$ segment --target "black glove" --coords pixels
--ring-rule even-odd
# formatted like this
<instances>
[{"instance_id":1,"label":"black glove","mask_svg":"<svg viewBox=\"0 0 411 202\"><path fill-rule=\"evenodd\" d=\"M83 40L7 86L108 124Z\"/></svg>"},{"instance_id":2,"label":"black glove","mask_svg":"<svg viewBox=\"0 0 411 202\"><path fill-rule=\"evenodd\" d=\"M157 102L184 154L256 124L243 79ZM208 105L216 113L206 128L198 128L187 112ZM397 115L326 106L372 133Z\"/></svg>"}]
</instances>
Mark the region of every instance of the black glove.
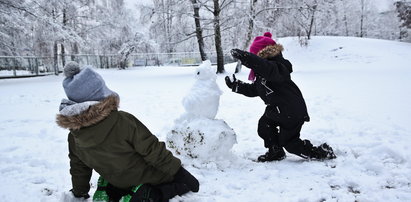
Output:
<instances>
[{"instance_id":1,"label":"black glove","mask_svg":"<svg viewBox=\"0 0 411 202\"><path fill-rule=\"evenodd\" d=\"M245 51L243 51L239 49L233 49L230 51L233 58L241 60L245 54Z\"/></svg>"},{"instance_id":2,"label":"black glove","mask_svg":"<svg viewBox=\"0 0 411 202\"><path fill-rule=\"evenodd\" d=\"M226 85L231 89L232 89L234 85L237 81L237 80L234 74L233 75L233 81L231 81L231 80L228 75L227 77L226 75L225 79Z\"/></svg>"},{"instance_id":3,"label":"black glove","mask_svg":"<svg viewBox=\"0 0 411 202\"><path fill-rule=\"evenodd\" d=\"M76 193L72 190L74 189L69 190L72 192L74 197L77 198L82 198L87 199L91 196L87 193L80 193L82 194L78 193Z\"/></svg>"},{"instance_id":4,"label":"black glove","mask_svg":"<svg viewBox=\"0 0 411 202\"><path fill-rule=\"evenodd\" d=\"M199 184L198 180L185 169L182 167L180 167L180 168L174 177L174 181L176 182L185 184L190 190L194 192L198 192L199 190Z\"/></svg>"}]
</instances>

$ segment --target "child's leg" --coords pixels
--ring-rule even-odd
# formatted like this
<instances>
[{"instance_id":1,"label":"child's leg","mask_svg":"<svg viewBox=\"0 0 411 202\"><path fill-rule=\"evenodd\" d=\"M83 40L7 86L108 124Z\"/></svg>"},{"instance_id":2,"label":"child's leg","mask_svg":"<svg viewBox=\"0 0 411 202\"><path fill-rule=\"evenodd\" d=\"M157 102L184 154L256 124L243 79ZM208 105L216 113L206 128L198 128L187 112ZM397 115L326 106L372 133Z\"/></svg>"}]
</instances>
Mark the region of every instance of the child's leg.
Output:
<instances>
[{"instance_id":1,"label":"child's leg","mask_svg":"<svg viewBox=\"0 0 411 202\"><path fill-rule=\"evenodd\" d=\"M312 150L313 146L308 140L301 140L300 137L300 133L302 126L304 122L295 122L293 123L292 122L285 124L281 124L280 127L279 137L280 145L282 146L289 152L305 158L309 157L310 151Z\"/></svg>"},{"instance_id":2,"label":"child's leg","mask_svg":"<svg viewBox=\"0 0 411 202\"><path fill-rule=\"evenodd\" d=\"M197 179L183 167L181 167L175 175L173 181L169 183L165 183L157 186L161 191L163 195L163 199L170 199L178 195L180 196L191 191L196 192L200 191L199 190L199 183Z\"/></svg>"},{"instance_id":3,"label":"child's leg","mask_svg":"<svg viewBox=\"0 0 411 202\"><path fill-rule=\"evenodd\" d=\"M167 201L172 198L178 195L181 196L189 192L190 192L190 190L186 184L181 183L171 182L172 183L167 183L156 186L161 192L162 194L162 201Z\"/></svg>"},{"instance_id":4,"label":"child's leg","mask_svg":"<svg viewBox=\"0 0 411 202\"><path fill-rule=\"evenodd\" d=\"M146 184L142 186L134 193L132 198L131 198L130 202L141 201L147 200L148 201L167 201L172 198L178 195L180 196L185 194L191 191L198 192L199 188L199 183L197 179L186 170L182 166L174 177L174 180L170 182L157 185L150 185Z\"/></svg>"},{"instance_id":5,"label":"child's leg","mask_svg":"<svg viewBox=\"0 0 411 202\"><path fill-rule=\"evenodd\" d=\"M138 189L133 193L131 198L127 198L126 200L122 200L122 202L124 201L129 202L140 202L144 201L157 202L168 201L168 199L166 200L164 200L161 192L158 188L152 185L148 184L144 184L140 186L138 186Z\"/></svg>"},{"instance_id":6,"label":"child's leg","mask_svg":"<svg viewBox=\"0 0 411 202\"><path fill-rule=\"evenodd\" d=\"M269 148L275 145L279 147L279 143L278 130L274 123L274 121L268 118L264 115L259 119L258 125L258 129L257 130L258 134L264 141L264 146L267 148Z\"/></svg>"},{"instance_id":7,"label":"child's leg","mask_svg":"<svg viewBox=\"0 0 411 202\"><path fill-rule=\"evenodd\" d=\"M309 159L315 159L320 160L337 158L336 157L332 149L332 148L325 143L317 147L313 146L309 140L300 140L300 131L304 122L301 122L296 124L285 124L280 127L280 136L279 134L280 143L288 152L292 153L304 158Z\"/></svg>"},{"instance_id":8,"label":"child's leg","mask_svg":"<svg viewBox=\"0 0 411 202\"><path fill-rule=\"evenodd\" d=\"M264 146L269 149L268 150L265 154L261 155L257 158L257 161L262 162L283 160L286 156L284 151L282 147L280 146L279 141L279 136L277 126L274 120L268 118L268 117L264 115L260 118L258 126L258 134L264 141Z\"/></svg>"}]
</instances>

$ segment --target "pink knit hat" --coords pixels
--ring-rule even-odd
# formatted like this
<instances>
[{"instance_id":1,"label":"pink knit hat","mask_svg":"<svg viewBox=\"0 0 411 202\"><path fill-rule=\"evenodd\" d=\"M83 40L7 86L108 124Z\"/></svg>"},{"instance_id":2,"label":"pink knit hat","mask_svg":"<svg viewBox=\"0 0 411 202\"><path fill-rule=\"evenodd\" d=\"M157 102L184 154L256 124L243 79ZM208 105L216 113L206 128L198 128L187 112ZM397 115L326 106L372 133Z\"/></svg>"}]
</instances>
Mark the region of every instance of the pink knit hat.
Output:
<instances>
[{"instance_id":1,"label":"pink knit hat","mask_svg":"<svg viewBox=\"0 0 411 202\"><path fill-rule=\"evenodd\" d=\"M257 36L254 40L250 47L249 52L250 52L257 55L259 51L263 49L267 46L271 45L275 45L277 43L271 38L272 36L273 35L269 32L265 32L263 36ZM254 81L255 79L255 75L253 70L251 70L249 76L248 80Z\"/></svg>"}]
</instances>

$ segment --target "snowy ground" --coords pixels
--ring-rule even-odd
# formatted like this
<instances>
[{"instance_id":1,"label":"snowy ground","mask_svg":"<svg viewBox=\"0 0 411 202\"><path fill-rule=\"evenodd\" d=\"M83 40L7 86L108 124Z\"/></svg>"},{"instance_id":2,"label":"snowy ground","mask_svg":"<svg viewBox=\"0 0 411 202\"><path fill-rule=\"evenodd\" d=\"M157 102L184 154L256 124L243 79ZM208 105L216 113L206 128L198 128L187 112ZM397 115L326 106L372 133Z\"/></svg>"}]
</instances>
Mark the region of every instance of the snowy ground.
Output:
<instances>
[{"instance_id":1,"label":"snowy ground","mask_svg":"<svg viewBox=\"0 0 411 202\"><path fill-rule=\"evenodd\" d=\"M250 160L265 152L262 141L256 133L257 122L264 109L263 102L257 98L249 98L230 92L224 83L224 75L218 75L217 82L224 93L221 97L220 108L216 118L225 120L237 133L237 143L233 149L234 157L227 157L226 161L204 165L186 157L180 157L186 168L200 180L200 192L173 199L173 201L246 201L411 201L411 160L407 159L411 152L411 106L411 64L411 44L369 39L322 37L315 37L307 48L300 47L295 39L287 38L277 40L285 46L284 56L290 59L294 66L292 77L304 94L312 121L303 125L302 136L317 144L328 142L336 151L337 159L323 162L307 161L290 154L282 162L256 163ZM61 84L63 75L33 78L0 80L0 180L0 201L60 201L63 193L71 188L67 150L67 132L54 123L60 100L65 97ZM121 109L132 113L163 141L176 119L184 112L181 100L194 82L194 67L149 67L124 70L99 70L109 87L121 95ZM245 69L237 77L245 81L249 71ZM233 73L233 65L227 65L227 74ZM90 194L94 192L97 175L93 175L93 188Z\"/></svg>"}]
</instances>

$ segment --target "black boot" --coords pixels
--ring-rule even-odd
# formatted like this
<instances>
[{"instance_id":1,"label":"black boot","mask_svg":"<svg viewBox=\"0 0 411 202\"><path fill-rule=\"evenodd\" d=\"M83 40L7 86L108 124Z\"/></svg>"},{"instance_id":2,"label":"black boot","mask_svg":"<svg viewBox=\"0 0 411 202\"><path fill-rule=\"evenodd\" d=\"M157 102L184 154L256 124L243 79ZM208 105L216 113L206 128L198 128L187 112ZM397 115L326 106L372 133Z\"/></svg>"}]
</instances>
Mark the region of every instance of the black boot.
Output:
<instances>
[{"instance_id":1,"label":"black boot","mask_svg":"<svg viewBox=\"0 0 411 202\"><path fill-rule=\"evenodd\" d=\"M334 154L333 150L328 144L324 143L317 147L313 147L311 151L311 153L309 157L311 159L318 160L322 160L335 159L336 157L335 152Z\"/></svg>"},{"instance_id":2,"label":"black boot","mask_svg":"<svg viewBox=\"0 0 411 202\"><path fill-rule=\"evenodd\" d=\"M257 160L258 162L262 162L279 161L285 159L286 155L282 147L277 146L273 146L269 148L268 153L267 151L264 155L260 155Z\"/></svg>"}]
</instances>

